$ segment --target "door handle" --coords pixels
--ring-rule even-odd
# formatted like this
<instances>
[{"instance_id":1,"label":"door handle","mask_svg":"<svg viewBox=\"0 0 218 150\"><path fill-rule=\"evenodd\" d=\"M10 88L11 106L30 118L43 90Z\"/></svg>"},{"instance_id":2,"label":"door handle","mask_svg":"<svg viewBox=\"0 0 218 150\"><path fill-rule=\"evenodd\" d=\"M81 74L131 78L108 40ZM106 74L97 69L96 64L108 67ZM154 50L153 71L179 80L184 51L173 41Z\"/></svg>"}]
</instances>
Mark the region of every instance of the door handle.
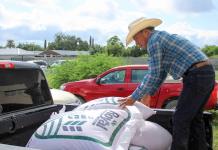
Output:
<instances>
[{"instance_id":1,"label":"door handle","mask_svg":"<svg viewBox=\"0 0 218 150\"><path fill-rule=\"evenodd\" d=\"M123 91L125 89L123 88L117 88L118 91Z\"/></svg>"}]
</instances>

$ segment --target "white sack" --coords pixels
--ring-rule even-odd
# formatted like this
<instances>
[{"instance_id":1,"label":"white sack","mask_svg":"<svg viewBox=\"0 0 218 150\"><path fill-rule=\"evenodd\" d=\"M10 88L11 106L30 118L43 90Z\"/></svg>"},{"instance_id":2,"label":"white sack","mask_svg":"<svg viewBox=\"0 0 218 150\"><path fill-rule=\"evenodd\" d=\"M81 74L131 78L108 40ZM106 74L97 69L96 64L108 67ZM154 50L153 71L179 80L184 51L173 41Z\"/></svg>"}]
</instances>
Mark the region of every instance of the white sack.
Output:
<instances>
[{"instance_id":1,"label":"white sack","mask_svg":"<svg viewBox=\"0 0 218 150\"><path fill-rule=\"evenodd\" d=\"M143 124L141 113L133 106L127 110L115 109L102 109L94 110L74 111L63 113L53 117L39 127L28 142L27 147L40 149L45 150L127 150L129 146L131 140L135 134L137 128ZM139 117L141 119L135 119Z\"/></svg>"},{"instance_id":2,"label":"white sack","mask_svg":"<svg viewBox=\"0 0 218 150\"><path fill-rule=\"evenodd\" d=\"M81 105L74 109L77 110L84 110L101 109L122 109L119 106L118 98L119 99L123 97L103 97L105 98L101 98L93 100ZM146 119L155 114L156 112L150 108L146 106L140 102L136 101L134 104L142 114L144 119Z\"/></svg>"},{"instance_id":3,"label":"white sack","mask_svg":"<svg viewBox=\"0 0 218 150\"><path fill-rule=\"evenodd\" d=\"M130 145L128 150L148 150L148 149L143 147L132 145Z\"/></svg>"},{"instance_id":4,"label":"white sack","mask_svg":"<svg viewBox=\"0 0 218 150\"><path fill-rule=\"evenodd\" d=\"M155 123L148 121L144 121L143 125L136 131L136 133L131 142L131 144L143 147L145 147L149 150L167 150L170 148L172 141L172 137L170 133L165 129L159 125Z\"/></svg>"}]
</instances>

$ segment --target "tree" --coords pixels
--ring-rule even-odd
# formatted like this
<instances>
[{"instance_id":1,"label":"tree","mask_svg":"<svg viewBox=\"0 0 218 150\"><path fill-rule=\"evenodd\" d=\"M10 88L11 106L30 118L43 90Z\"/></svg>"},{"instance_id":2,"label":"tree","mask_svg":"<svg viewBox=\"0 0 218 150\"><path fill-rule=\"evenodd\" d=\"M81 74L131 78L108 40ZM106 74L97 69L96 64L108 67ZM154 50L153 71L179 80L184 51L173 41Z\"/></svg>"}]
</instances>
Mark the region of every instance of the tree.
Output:
<instances>
[{"instance_id":1,"label":"tree","mask_svg":"<svg viewBox=\"0 0 218 150\"><path fill-rule=\"evenodd\" d=\"M48 42L47 50L55 50L56 49L56 45L55 42Z\"/></svg>"},{"instance_id":2,"label":"tree","mask_svg":"<svg viewBox=\"0 0 218 150\"><path fill-rule=\"evenodd\" d=\"M212 45L211 46L207 45L203 48L202 49L202 50L206 55L210 57L210 56L217 55L218 53L218 46Z\"/></svg>"},{"instance_id":3,"label":"tree","mask_svg":"<svg viewBox=\"0 0 218 150\"><path fill-rule=\"evenodd\" d=\"M87 41L84 41L80 38L75 37L77 36L66 35L62 33L57 33L56 35L55 33L55 38L54 42L49 43L48 45L48 49L65 50L81 50L85 51L89 50L89 45Z\"/></svg>"},{"instance_id":4,"label":"tree","mask_svg":"<svg viewBox=\"0 0 218 150\"><path fill-rule=\"evenodd\" d=\"M94 38L91 36L90 35L89 42L89 47L93 47L94 45Z\"/></svg>"},{"instance_id":5,"label":"tree","mask_svg":"<svg viewBox=\"0 0 218 150\"><path fill-rule=\"evenodd\" d=\"M77 38L77 45L76 49L80 51L84 51L89 50L89 45L87 41L82 41L81 38Z\"/></svg>"},{"instance_id":6,"label":"tree","mask_svg":"<svg viewBox=\"0 0 218 150\"><path fill-rule=\"evenodd\" d=\"M140 48L137 46L132 46L130 49L130 56L137 57L147 54L147 50L145 49Z\"/></svg>"},{"instance_id":7,"label":"tree","mask_svg":"<svg viewBox=\"0 0 218 150\"><path fill-rule=\"evenodd\" d=\"M107 47L106 47L108 55L117 56L122 56L122 54L125 49L123 44L118 37L119 36L114 36L110 38L107 42Z\"/></svg>"},{"instance_id":8,"label":"tree","mask_svg":"<svg viewBox=\"0 0 218 150\"><path fill-rule=\"evenodd\" d=\"M9 48L15 48L15 44L14 40L7 40L7 42L6 47Z\"/></svg>"},{"instance_id":9,"label":"tree","mask_svg":"<svg viewBox=\"0 0 218 150\"><path fill-rule=\"evenodd\" d=\"M96 44L90 48L91 55L92 54L97 54L97 53L101 54L105 53L106 55L106 52L105 47L104 47L100 45Z\"/></svg>"},{"instance_id":10,"label":"tree","mask_svg":"<svg viewBox=\"0 0 218 150\"><path fill-rule=\"evenodd\" d=\"M47 46L47 41L45 39L44 44L44 50L46 50Z\"/></svg>"},{"instance_id":11,"label":"tree","mask_svg":"<svg viewBox=\"0 0 218 150\"><path fill-rule=\"evenodd\" d=\"M41 46L33 43L19 43L17 47L18 48L19 48L30 51L42 51L43 49Z\"/></svg>"}]
</instances>

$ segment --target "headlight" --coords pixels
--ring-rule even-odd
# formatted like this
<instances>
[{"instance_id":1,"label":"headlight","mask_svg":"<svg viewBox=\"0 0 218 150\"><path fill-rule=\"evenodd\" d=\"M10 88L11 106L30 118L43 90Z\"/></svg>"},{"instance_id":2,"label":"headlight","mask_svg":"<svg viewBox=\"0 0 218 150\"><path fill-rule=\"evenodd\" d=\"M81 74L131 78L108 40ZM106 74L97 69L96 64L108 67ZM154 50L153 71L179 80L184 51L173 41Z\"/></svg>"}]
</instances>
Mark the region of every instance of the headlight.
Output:
<instances>
[{"instance_id":1,"label":"headlight","mask_svg":"<svg viewBox=\"0 0 218 150\"><path fill-rule=\"evenodd\" d=\"M65 87L66 87L65 84L63 84L59 87L61 88L59 89L64 91Z\"/></svg>"}]
</instances>

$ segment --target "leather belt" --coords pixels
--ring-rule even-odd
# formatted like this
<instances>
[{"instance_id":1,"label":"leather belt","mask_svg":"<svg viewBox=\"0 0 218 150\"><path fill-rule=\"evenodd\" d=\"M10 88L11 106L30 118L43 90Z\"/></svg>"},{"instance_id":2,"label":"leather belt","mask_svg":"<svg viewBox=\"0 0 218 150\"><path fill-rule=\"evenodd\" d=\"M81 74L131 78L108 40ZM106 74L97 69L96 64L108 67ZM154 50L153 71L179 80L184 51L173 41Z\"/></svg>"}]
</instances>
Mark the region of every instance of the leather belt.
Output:
<instances>
[{"instance_id":1,"label":"leather belt","mask_svg":"<svg viewBox=\"0 0 218 150\"><path fill-rule=\"evenodd\" d=\"M190 68L194 68L192 67L196 68L199 68L204 66L209 65L211 64L209 60L205 60L205 61L198 62L193 64Z\"/></svg>"},{"instance_id":2,"label":"leather belt","mask_svg":"<svg viewBox=\"0 0 218 150\"><path fill-rule=\"evenodd\" d=\"M204 66L211 65L211 62L208 60L204 60L206 61L202 61L192 64L191 67L189 67L185 73L184 72L183 77L185 77L188 73L190 71L194 70L195 68L199 68Z\"/></svg>"}]
</instances>

